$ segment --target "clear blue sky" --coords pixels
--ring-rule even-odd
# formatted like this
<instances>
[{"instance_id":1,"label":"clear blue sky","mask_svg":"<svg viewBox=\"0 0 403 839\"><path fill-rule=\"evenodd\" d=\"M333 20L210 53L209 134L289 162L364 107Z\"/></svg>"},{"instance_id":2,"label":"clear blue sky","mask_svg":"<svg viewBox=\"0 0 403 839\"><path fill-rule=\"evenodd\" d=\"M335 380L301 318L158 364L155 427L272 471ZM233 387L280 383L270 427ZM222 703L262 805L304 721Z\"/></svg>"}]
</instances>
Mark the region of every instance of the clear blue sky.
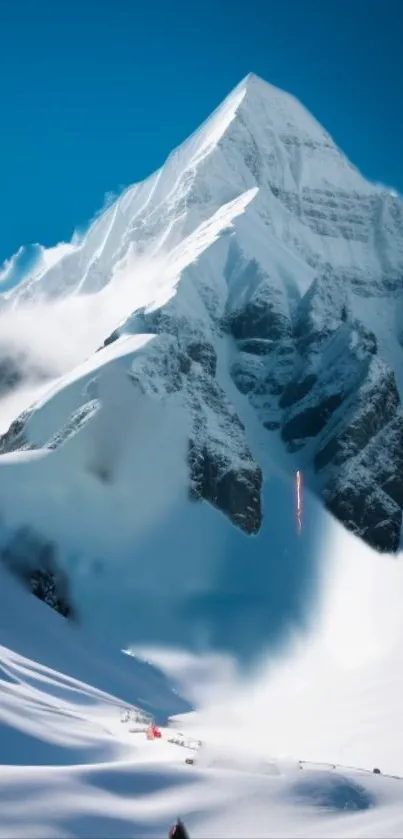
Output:
<instances>
[{"instance_id":1,"label":"clear blue sky","mask_svg":"<svg viewBox=\"0 0 403 839\"><path fill-rule=\"evenodd\" d=\"M201 3L181 0L0 0L0 193L1 197L0 262L22 244L35 241L48 245L70 237L75 226L81 226L102 206L105 193L145 177L162 163L168 153L194 129L250 70L298 96L332 134L335 140L368 177L403 189L403 0L205 0Z\"/></svg>"}]
</instances>

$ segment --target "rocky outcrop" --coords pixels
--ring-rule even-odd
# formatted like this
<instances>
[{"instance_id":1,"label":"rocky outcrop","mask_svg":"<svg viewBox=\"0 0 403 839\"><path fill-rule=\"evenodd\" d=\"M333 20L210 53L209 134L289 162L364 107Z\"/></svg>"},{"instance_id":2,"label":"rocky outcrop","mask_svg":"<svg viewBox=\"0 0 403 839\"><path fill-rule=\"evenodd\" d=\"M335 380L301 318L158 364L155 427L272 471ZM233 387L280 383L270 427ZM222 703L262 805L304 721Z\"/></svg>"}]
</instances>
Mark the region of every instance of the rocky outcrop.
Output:
<instances>
[{"instance_id":1,"label":"rocky outcrop","mask_svg":"<svg viewBox=\"0 0 403 839\"><path fill-rule=\"evenodd\" d=\"M29 449L31 446L25 436L24 431L29 414L29 412L25 412L12 422L8 430L2 435L0 435L0 454L21 450Z\"/></svg>"},{"instance_id":2,"label":"rocky outcrop","mask_svg":"<svg viewBox=\"0 0 403 839\"><path fill-rule=\"evenodd\" d=\"M256 324L246 307L244 321L238 312L236 324L243 323L242 340L237 342L238 352L232 364L231 371L234 382L256 409L265 428L279 432L290 453L304 453L305 482L322 496L328 509L349 528L378 550L390 552L398 550L403 506L403 465L401 451L403 432L400 399L393 371L379 357L376 337L365 325L352 316L347 291L331 267L327 264L310 287L290 319L290 326L273 336L270 319L260 318L258 336L253 333Z\"/></svg>"},{"instance_id":3,"label":"rocky outcrop","mask_svg":"<svg viewBox=\"0 0 403 839\"><path fill-rule=\"evenodd\" d=\"M191 497L205 499L226 514L230 520L248 534L253 534L259 531L262 520L261 496L262 476L260 468L253 459L250 449L246 441L245 430L234 408L216 382L198 371L192 370L189 375L187 390L192 419L192 435L189 447L189 459L191 483Z\"/></svg>"},{"instance_id":4,"label":"rocky outcrop","mask_svg":"<svg viewBox=\"0 0 403 839\"><path fill-rule=\"evenodd\" d=\"M314 455L314 468L318 471L330 466L336 467L363 451L379 432L389 424L395 417L400 404L399 396L393 372L377 359L373 359L366 377L344 403L342 410L338 415L333 417Z\"/></svg>"},{"instance_id":5,"label":"rocky outcrop","mask_svg":"<svg viewBox=\"0 0 403 839\"><path fill-rule=\"evenodd\" d=\"M325 502L329 509L352 530L362 537L371 545L381 551L394 552L399 548L402 519L403 497L403 411L399 406L394 413L394 417L372 436L368 444L358 449L358 453L349 459L345 458L345 464L333 472L333 477L323 491Z\"/></svg>"},{"instance_id":6,"label":"rocky outcrop","mask_svg":"<svg viewBox=\"0 0 403 839\"><path fill-rule=\"evenodd\" d=\"M393 411L399 400L394 379L390 379L390 371L373 355L376 345L371 334L357 322L343 323L321 342L320 353L317 346L302 358L296 373L285 388L279 403L284 409L282 436L289 448L294 449L296 443L304 445L308 438L316 438L321 434L319 448L327 445L331 435L342 434L342 430L351 425L351 432L347 432L348 436L353 433L351 416L370 394L374 396L377 405L381 406L382 400L375 392L379 386L379 382L384 379L385 410L389 420L388 408ZM361 427L361 443L365 445L371 433L371 424L368 418L367 440L363 439L364 431ZM321 456L318 452L317 466ZM374 427L373 434L379 429Z\"/></svg>"},{"instance_id":7,"label":"rocky outcrop","mask_svg":"<svg viewBox=\"0 0 403 839\"><path fill-rule=\"evenodd\" d=\"M318 351L327 339L339 328L341 323L346 322L348 318L348 308L347 289L331 265L327 264L322 268L320 273L314 280L308 290L299 303L295 315L293 325L293 336L299 353L304 356L314 351Z\"/></svg>"},{"instance_id":8,"label":"rocky outcrop","mask_svg":"<svg viewBox=\"0 0 403 839\"><path fill-rule=\"evenodd\" d=\"M66 597L65 591L60 592L60 583L53 572L36 569L25 578L33 594L64 617L72 619L73 615L73 611L71 606Z\"/></svg>"},{"instance_id":9,"label":"rocky outcrop","mask_svg":"<svg viewBox=\"0 0 403 839\"><path fill-rule=\"evenodd\" d=\"M352 464L348 467L343 468L324 490L323 495L327 509L331 512L351 531L362 538L372 547L382 552L392 553L398 551L400 540L400 533L402 521L402 511L400 506L384 491L378 482L374 482L374 470L363 468L359 469Z\"/></svg>"},{"instance_id":10,"label":"rocky outcrop","mask_svg":"<svg viewBox=\"0 0 403 839\"><path fill-rule=\"evenodd\" d=\"M231 376L238 389L243 394L248 394L253 392L258 386L265 374L266 368L264 357L248 353L244 353L240 352L237 356L236 360L232 365L230 369Z\"/></svg>"},{"instance_id":11,"label":"rocky outcrop","mask_svg":"<svg viewBox=\"0 0 403 839\"><path fill-rule=\"evenodd\" d=\"M237 341L271 341L275 343L291 335L291 326L289 304L284 285L275 274L271 275L266 272L255 258L250 259L233 243L230 248L225 272L228 284L228 295L226 319L226 327Z\"/></svg>"},{"instance_id":12,"label":"rocky outcrop","mask_svg":"<svg viewBox=\"0 0 403 839\"><path fill-rule=\"evenodd\" d=\"M403 509L403 411L400 406L396 412L394 418L379 431L356 459L361 466L369 471L371 470L376 473L378 481L384 492L392 498L399 506Z\"/></svg>"},{"instance_id":13,"label":"rocky outcrop","mask_svg":"<svg viewBox=\"0 0 403 839\"><path fill-rule=\"evenodd\" d=\"M162 310L136 312L120 330L138 333L150 333L156 335L151 350L143 356L139 354L132 366L130 377L146 392L164 394L180 391L186 404L190 425L189 444L190 496L194 499L203 499L212 504L248 535L257 533L262 523L261 491L262 475L260 468L253 458L246 437L245 429L235 409L216 380L217 360L213 332L198 321L182 316L170 302Z\"/></svg>"},{"instance_id":14,"label":"rocky outcrop","mask_svg":"<svg viewBox=\"0 0 403 839\"><path fill-rule=\"evenodd\" d=\"M298 295L295 289L288 293L286 287L279 277L266 273L255 259L248 260L234 243L230 248L226 271L228 286L228 296L225 326L235 341L237 352L230 369L232 379L242 394L247 395L265 427L271 431L280 428L280 417L279 400L289 380L295 365L295 343L292 337L292 309Z\"/></svg>"},{"instance_id":15,"label":"rocky outcrop","mask_svg":"<svg viewBox=\"0 0 403 839\"><path fill-rule=\"evenodd\" d=\"M282 338L287 332L288 322L286 317L279 313L274 304L269 293L260 292L251 300L247 303L244 309L238 310L231 313L228 319L230 329L234 337L239 340L252 339L258 339L264 337L270 340L276 341Z\"/></svg>"},{"instance_id":16,"label":"rocky outcrop","mask_svg":"<svg viewBox=\"0 0 403 839\"><path fill-rule=\"evenodd\" d=\"M19 528L5 543L0 551L0 558L10 571L17 576L32 593L64 617L74 618L74 611L69 594L68 580L62 570L58 559L56 546L51 542L45 540L31 528Z\"/></svg>"},{"instance_id":17,"label":"rocky outcrop","mask_svg":"<svg viewBox=\"0 0 403 839\"><path fill-rule=\"evenodd\" d=\"M216 352L212 344L207 341L199 340L191 341L187 344L186 351L191 360L200 364L208 375L212 377L216 376L217 362L217 357Z\"/></svg>"},{"instance_id":18,"label":"rocky outcrop","mask_svg":"<svg viewBox=\"0 0 403 839\"><path fill-rule=\"evenodd\" d=\"M258 467L252 467L241 469L228 468L228 464L225 459L219 458L206 447L202 448L191 440L189 450L189 461L191 473L191 497L195 499L204 499L226 514L234 524L248 534L256 534L260 529L262 517L261 502L262 472Z\"/></svg>"}]
</instances>

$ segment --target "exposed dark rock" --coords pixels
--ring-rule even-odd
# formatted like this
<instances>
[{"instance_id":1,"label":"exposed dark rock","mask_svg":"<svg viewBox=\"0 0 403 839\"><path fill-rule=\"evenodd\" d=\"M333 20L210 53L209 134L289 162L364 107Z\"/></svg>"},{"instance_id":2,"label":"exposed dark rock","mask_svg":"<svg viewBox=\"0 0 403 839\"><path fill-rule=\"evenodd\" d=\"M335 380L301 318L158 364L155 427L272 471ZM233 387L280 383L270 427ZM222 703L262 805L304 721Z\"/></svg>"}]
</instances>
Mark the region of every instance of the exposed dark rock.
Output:
<instances>
[{"instance_id":1,"label":"exposed dark rock","mask_svg":"<svg viewBox=\"0 0 403 839\"><path fill-rule=\"evenodd\" d=\"M268 420L263 423L263 424L266 429L272 431L279 429L281 425L279 421L272 420Z\"/></svg>"},{"instance_id":2,"label":"exposed dark rock","mask_svg":"<svg viewBox=\"0 0 403 839\"><path fill-rule=\"evenodd\" d=\"M276 341L291 335L291 325L289 309L289 303L284 283L275 275L268 274L256 259L248 259L234 241L229 250L225 274L228 284L229 292L226 313L226 327L237 340L259 339Z\"/></svg>"},{"instance_id":3,"label":"exposed dark rock","mask_svg":"<svg viewBox=\"0 0 403 839\"><path fill-rule=\"evenodd\" d=\"M240 392L245 395L251 392L255 388L257 381L256 377L253 371L245 367L238 361L232 365L230 372L232 379Z\"/></svg>"},{"instance_id":4,"label":"exposed dark rock","mask_svg":"<svg viewBox=\"0 0 403 839\"><path fill-rule=\"evenodd\" d=\"M236 339L257 339L262 338L277 341L284 337L289 331L289 320L280 312L276 310L272 302L263 299L249 301L242 310L231 313L228 320L231 331L233 335Z\"/></svg>"},{"instance_id":5,"label":"exposed dark rock","mask_svg":"<svg viewBox=\"0 0 403 839\"><path fill-rule=\"evenodd\" d=\"M187 374L191 368L191 361L189 357L177 341L176 337L170 334L160 334L152 339L148 344L145 352L140 351L135 354L131 362L129 377L133 384L146 394L166 395L178 392L182 389Z\"/></svg>"},{"instance_id":6,"label":"exposed dark rock","mask_svg":"<svg viewBox=\"0 0 403 839\"><path fill-rule=\"evenodd\" d=\"M249 393L257 387L265 374L266 364L265 356L252 355L248 353L239 352L235 362L231 365L230 374L239 391L244 394Z\"/></svg>"},{"instance_id":7,"label":"exposed dark rock","mask_svg":"<svg viewBox=\"0 0 403 839\"><path fill-rule=\"evenodd\" d=\"M208 450L206 446L201 449L190 440L189 453L189 461L192 479L191 490L191 497L208 501L227 515L232 522L248 534L255 534L259 531L262 519L261 500L262 472L258 466L247 469L228 469L217 454Z\"/></svg>"},{"instance_id":8,"label":"exposed dark rock","mask_svg":"<svg viewBox=\"0 0 403 839\"><path fill-rule=\"evenodd\" d=\"M367 382L363 383L362 389L353 394L345 408L345 419L341 418L341 423L337 426L333 435L329 433L314 457L314 468L319 471L330 464L339 465L365 448L371 439L389 422L394 418L400 401L393 372L378 365L379 373L366 387Z\"/></svg>"},{"instance_id":9,"label":"exposed dark rock","mask_svg":"<svg viewBox=\"0 0 403 839\"><path fill-rule=\"evenodd\" d=\"M214 348L211 343L204 341L190 341L186 347L186 351L189 357L194 361L201 364L209 375L214 377L216 373L217 361L217 356Z\"/></svg>"},{"instance_id":10,"label":"exposed dark rock","mask_svg":"<svg viewBox=\"0 0 403 839\"><path fill-rule=\"evenodd\" d=\"M117 329L116 329L106 338L104 342L102 347L99 349L102 349L112 344L117 341L120 336L119 330Z\"/></svg>"},{"instance_id":11,"label":"exposed dark rock","mask_svg":"<svg viewBox=\"0 0 403 839\"><path fill-rule=\"evenodd\" d=\"M280 407L285 408L289 407L305 397L313 387L317 379L317 375L312 373L311 373L298 380L292 380L285 388L279 401Z\"/></svg>"},{"instance_id":12,"label":"exposed dark rock","mask_svg":"<svg viewBox=\"0 0 403 839\"><path fill-rule=\"evenodd\" d=\"M8 430L2 435L0 435L0 454L26 449L33 448L33 447L29 445L24 433L25 426L30 412L25 412L12 422Z\"/></svg>"},{"instance_id":13,"label":"exposed dark rock","mask_svg":"<svg viewBox=\"0 0 403 839\"><path fill-rule=\"evenodd\" d=\"M16 531L11 538L2 548L0 552L0 559L30 590L37 597L65 617L74 618L74 612L69 597L67 577L62 570L58 561L56 546L51 542L44 539L31 528L23 527Z\"/></svg>"},{"instance_id":14,"label":"exposed dark rock","mask_svg":"<svg viewBox=\"0 0 403 839\"><path fill-rule=\"evenodd\" d=\"M329 264L323 268L321 275L315 279L298 305L293 326L293 333L298 350L303 355L319 347L335 331L346 318L347 312L346 291L339 279Z\"/></svg>"},{"instance_id":15,"label":"exposed dark rock","mask_svg":"<svg viewBox=\"0 0 403 839\"><path fill-rule=\"evenodd\" d=\"M376 478L377 485L403 509L403 409L399 408L394 417L371 441L360 453L356 458L354 462L362 466Z\"/></svg>"},{"instance_id":16,"label":"exposed dark rock","mask_svg":"<svg viewBox=\"0 0 403 839\"><path fill-rule=\"evenodd\" d=\"M46 443L47 449L56 449L77 433L95 414L99 410L99 399L92 399L83 405L76 411L71 414L66 424L59 429Z\"/></svg>"},{"instance_id":17,"label":"exposed dark rock","mask_svg":"<svg viewBox=\"0 0 403 839\"><path fill-rule=\"evenodd\" d=\"M272 283L253 259L248 263L234 247L228 268L229 296L231 304L227 312L227 325L237 341L238 353L231 367L231 375L236 385L256 409L265 428L271 431L279 430L288 450L294 452L309 444L314 467L320 474L327 505L340 520L370 544L383 551L396 551L403 501L403 437L403 415L399 414L400 401L393 372L378 358L377 338L365 325L353 318L347 293L353 278L336 273L330 265L321 266L319 275L296 307L291 331L287 306L275 279ZM354 487L340 470L344 464L363 470L360 487ZM231 297L231 280L237 292ZM216 488L209 496L219 497ZM251 296L244 290L255 289Z\"/></svg>"},{"instance_id":18,"label":"exposed dark rock","mask_svg":"<svg viewBox=\"0 0 403 839\"><path fill-rule=\"evenodd\" d=\"M217 363L217 356L213 344L207 340L200 330L193 333L186 319L178 315L169 304L165 307L151 311L140 310L135 312L129 320L128 331L134 334L140 333L161 335L166 334L176 339L176 351L187 355L191 360L201 364L209 375L215 376ZM116 341L120 334L120 330L115 330L104 343L104 347Z\"/></svg>"},{"instance_id":19,"label":"exposed dark rock","mask_svg":"<svg viewBox=\"0 0 403 839\"><path fill-rule=\"evenodd\" d=\"M59 586L53 573L49 571L36 570L31 573L27 579L33 594L64 617L69 618L73 618L73 611L70 605L65 598L65 593L61 596L58 590Z\"/></svg>"},{"instance_id":20,"label":"exposed dark rock","mask_svg":"<svg viewBox=\"0 0 403 839\"><path fill-rule=\"evenodd\" d=\"M245 437L245 429L233 405L227 398L215 379L194 367L189 375L187 383L187 394L193 425L189 453L191 497L204 499L222 511L235 524L248 534L258 532L262 521L261 492L262 478L261 470L253 458Z\"/></svg>"},{"instance_id":21,"label":"exposed dark rock","mask_svg":"<svg viewBox=\"0 0 403 839\"><path fill-rule=\"evenodd\" d=\"M324 490L323 494L326 506L347 528L362 538L371 546L382 552L393 553L397 551L400 543L400 533L402 521L402 509L378 486L374 486L374 477L371 471L361 468L352 470L352 474L347 474L345 470L341 470L333 483Z\"/></svg>"},{"instance_id":22,"label":"exposed dark rock","mask_svg":"<svg viewBox=\"0 0 403 839\"><path fill-rule=\"evenodd\" d=\"M379 408L383 399L376 396L381 381L385 380L386 391L393 393L398 401L397 389L389 381L389 370L374 355L374 335L356 321L347 324L342 323L323 341L320 351L316 348L304 356L296 366L297 372L286 386L280 400L280 406L286 410L283 419L283 439L287 442L320 436L317 447L321 449L335 436L342 435L358 414L370 413L369 401L375 393L375 403ZM387 419L381 414L381 424L370 431L371 421L367 423L369 436L364 440L364 418L361 423L361 440L363 446L391 415L386 406ZM385 400L388 406L394 397ZM392 407L393 414L396 403Z\"/></svg>"},{"instance_id":23,"label":"exposed dark rock","mask_svg":"<svg viewBox=\"0 0 403 839\"><path fill-rule=\"evenodd\" d=\"M270 372L266 377L260 387L260 391L261 393L265 392L275 397L279 397L283 391L283 383L279 375L279 370L273 367Z\"/></svg>"},{"instance_id":24,"label":"exposed dark rock","mask_svg":"<svg viewBox=\"0 0 403 839\"><path fill-rule=\"evenodd\" d=\"M262 396L266 395L277 404L277 398L281 396L291 377L295 362L295 353L288 341L283 342L279 342L274 352L268 357L264 366L260 368L259 380L256 386L256 394Z\"/></svg>"},{"instance_id":25,"label":"exposed dark rock","mask_svg":"<svg viewBox=\"0 0 403 839\"><path fill-rule=\"evenodd\" d=\"M251 339L240 340L238 344L239 350L243 352L253 354L253 355L264 356L268 355L274 351L278 345L276 341L268 339L258 338L249 338Z\"/></svg>"},{"instance_id":26,"label":"exposed dark rock","mask_svg":"<svg viewBox=\"0 0 403 839\"><path fill-rule=\"evenodd\" d=\"M293 342L288 339L286 339L276 345L276 354L279 359L283 358L284 362L289 359L290 356L295 356L295 348Z\"/></svg>"},{"instance_id":27,"label":"exposed dark rock","mask_svg":"<svg viewBox=\"0 0 403 839\"><path fill-rule=\"evenodd\" d=\"M358 336L360 344L360 351L368 354L369 355L376 355L378 350L377 340L375 334L361 322L355 319L350 324Z\"/></svg>"},{"instance_id":28,"label":"exposed dark rock","mask_svg":"<svg viewBox=\"0 0 403 839\"><path fill-rule=\"evenodd\" d=\"M317 436L323 429L334 411L339 407L343 400L343 395L335 393L323 398L316 404L307 406L299 413L284 422L282 429L282 437L285 442L288 443L294 440L299 440Z\"/></svg>"},{"instance_id":29,"label":"exposed dark rock","mask_svg":"<svg viewBox=\"0 0 403 839\"><path fill-rule=\"evenodd\" d=\"M185 353L179 353L179 367L180 371L183 375L187 375L189 372L191 368L191 360L189 356Z\"/></svg>"}]
</instances>

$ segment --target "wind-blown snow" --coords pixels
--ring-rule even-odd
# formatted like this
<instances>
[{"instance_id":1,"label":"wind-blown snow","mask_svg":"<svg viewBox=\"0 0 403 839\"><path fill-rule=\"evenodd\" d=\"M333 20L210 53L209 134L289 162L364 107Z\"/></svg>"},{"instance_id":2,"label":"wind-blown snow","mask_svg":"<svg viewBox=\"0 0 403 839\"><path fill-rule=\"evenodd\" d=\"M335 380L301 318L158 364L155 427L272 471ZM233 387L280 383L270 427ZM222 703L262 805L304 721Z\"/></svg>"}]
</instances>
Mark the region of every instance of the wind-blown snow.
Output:
<instances>
[{"instance_id":1,"label":"wind-blown snow","mask_svg":"<svg viewBox=\"0 0 403 839\"><path fill-rule=\"evenodd\" d=\"M241 725L244 733L243 748L256 753L264 752L296 758L303 756L308 760L372 768L379 765L384 772L403 774L402 756L403 736L398 725L401 689L403 620L400 606L403 589L403 568L398 562L381 557L332 522L324 531L321 557L323 577L312 630L304 637L298 634L291 639L287 651L264 659L252 682L229 674L227 686L219 686L215 695L207 694L205 717L207 726L216 725L216 738L227 744L232 740L234 726ZM199 700L204 689L199 686Z\"/></svg>"}]
</instances>

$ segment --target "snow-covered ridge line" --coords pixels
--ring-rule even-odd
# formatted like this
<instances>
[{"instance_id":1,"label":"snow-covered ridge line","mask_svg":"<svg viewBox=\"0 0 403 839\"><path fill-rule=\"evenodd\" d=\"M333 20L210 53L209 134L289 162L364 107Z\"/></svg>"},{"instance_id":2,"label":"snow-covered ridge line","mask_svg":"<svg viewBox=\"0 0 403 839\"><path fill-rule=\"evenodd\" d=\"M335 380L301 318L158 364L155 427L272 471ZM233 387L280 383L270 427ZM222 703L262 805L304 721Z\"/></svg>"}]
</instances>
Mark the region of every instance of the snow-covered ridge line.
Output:
<instances>
[{"instance_id":1,"label":"snow-covered ridge line","mask_svg":"<svg viewBox=\"0 0 403 839\"><path fill-rule=\"evenodd\" d=\"M341 153L327 133L297 101L252 75L246 78L192 137L174 152L158 172L128 190L92 223L85 235L40 275L29 273L1 299L0 384L7 397L32 381L26 369L35 369L36 404L29 398L0 442L3 454L21 450L17 458L0 461L0 499L4 515L2 549L20 557L27 531L67 571L76 608L94 618L99 603L126 598L118 582L109 579L111 558L120 568L132 567L126 602L115 620L120 643L129 643L133 618L128 602L147 588L161 533L189 576L179 577L177 612L185 603L200 634L207 616L232 587L245 591L243 555L256 556L256 568L264 567L265 546L274 525L265 501L266 483L277 472L303 472L304 484L320 495L328 508L356 534L385 553L398 551L403 508L402 417L403 208L400 200L366 181ZM190 563L185 542L179 546L173 522L204 529ZM215 559L215 529L238 559L234 583L226 560ZM42 448L42 456L28 458L23 452ZM219 627L224 648L232 642ZM153 633L148 616L141 621ZM251 603L261 597L251 590Z\"/></svg>"}]
</instances>

